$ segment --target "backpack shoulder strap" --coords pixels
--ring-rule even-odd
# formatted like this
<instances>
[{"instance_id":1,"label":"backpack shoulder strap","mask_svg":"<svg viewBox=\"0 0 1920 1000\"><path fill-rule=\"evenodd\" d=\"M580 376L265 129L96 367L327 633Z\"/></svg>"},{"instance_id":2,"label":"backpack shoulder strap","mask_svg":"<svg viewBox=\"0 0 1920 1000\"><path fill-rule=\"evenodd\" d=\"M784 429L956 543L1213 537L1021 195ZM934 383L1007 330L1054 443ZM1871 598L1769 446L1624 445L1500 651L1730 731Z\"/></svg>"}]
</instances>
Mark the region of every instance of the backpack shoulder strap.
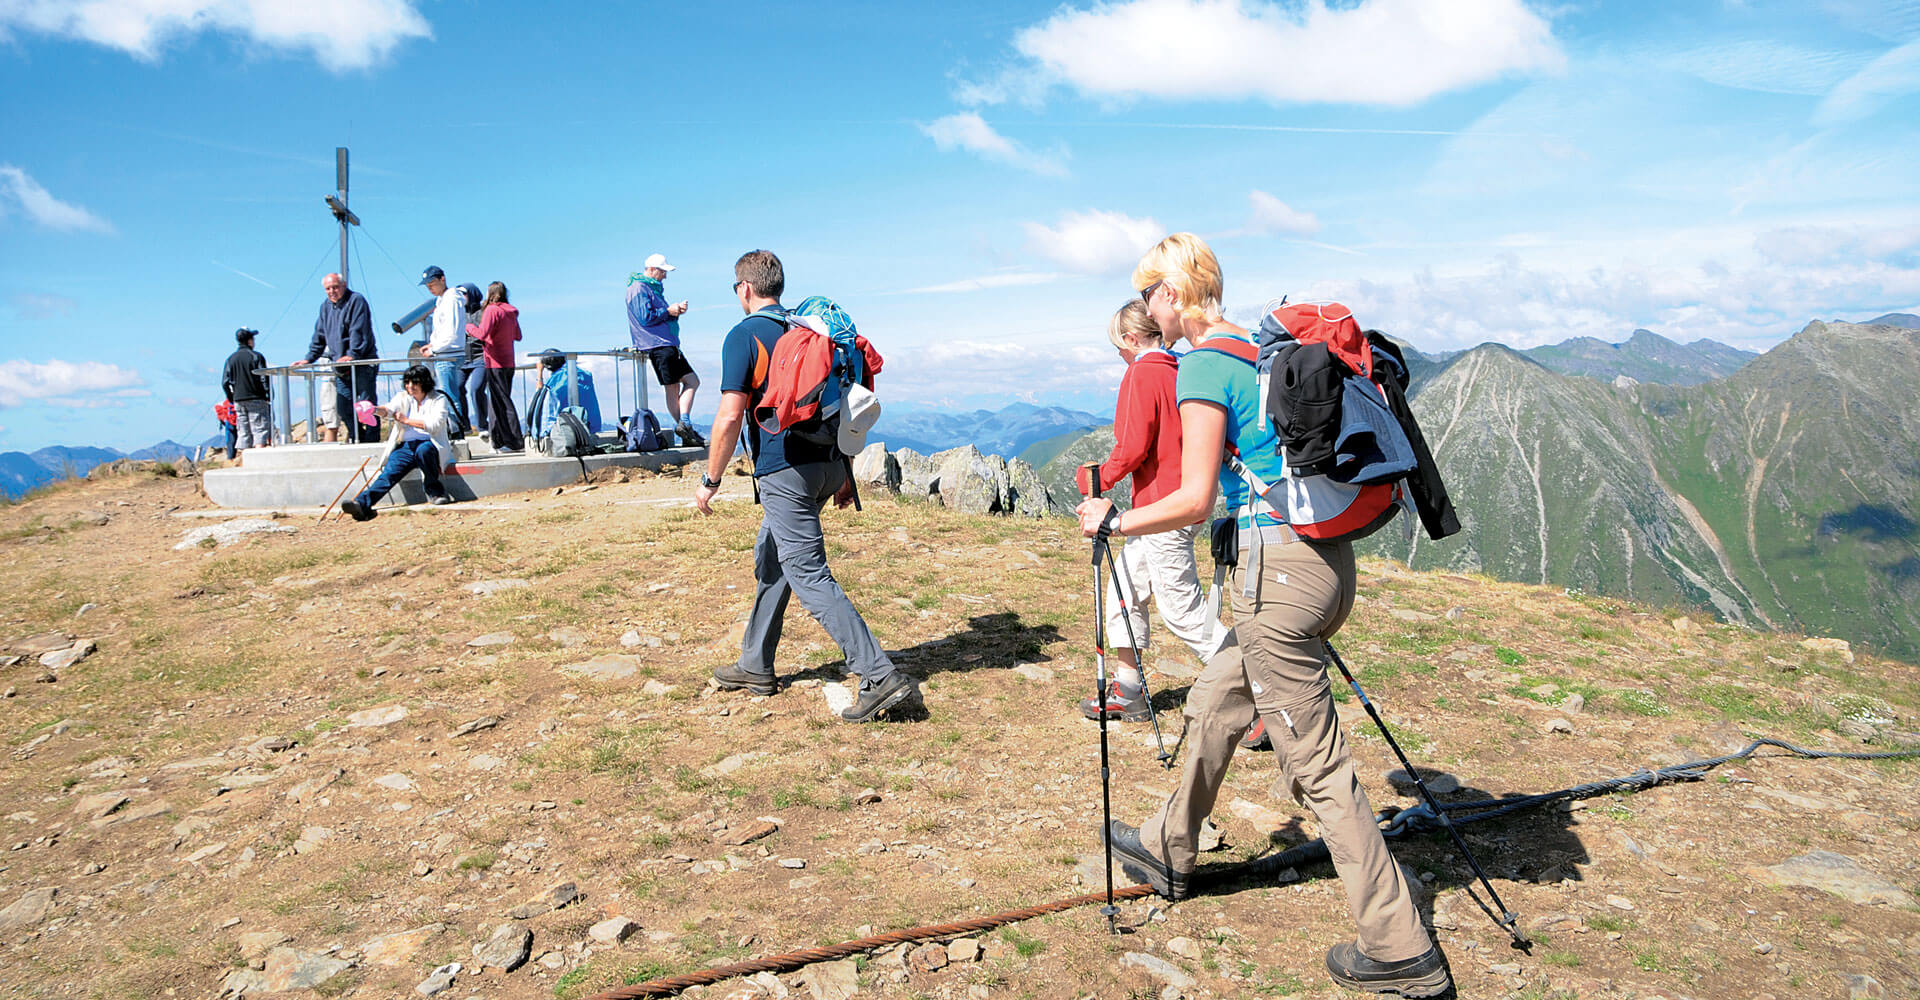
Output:
<instances>
[{"instance_id":1,"label":"backpack shoulder strap","mask_svg":"<svg viewBox=\"0 0 1920 1000\"><path fill-rule=\"evenodd\" d=\"M1236 337L1216 337L1188 352L1188 356L1201 353L1209 353L1222 355L1233 358L1250 366L1256 365L1257 348L1252 344Z\"/></svg>"}]
</instances>

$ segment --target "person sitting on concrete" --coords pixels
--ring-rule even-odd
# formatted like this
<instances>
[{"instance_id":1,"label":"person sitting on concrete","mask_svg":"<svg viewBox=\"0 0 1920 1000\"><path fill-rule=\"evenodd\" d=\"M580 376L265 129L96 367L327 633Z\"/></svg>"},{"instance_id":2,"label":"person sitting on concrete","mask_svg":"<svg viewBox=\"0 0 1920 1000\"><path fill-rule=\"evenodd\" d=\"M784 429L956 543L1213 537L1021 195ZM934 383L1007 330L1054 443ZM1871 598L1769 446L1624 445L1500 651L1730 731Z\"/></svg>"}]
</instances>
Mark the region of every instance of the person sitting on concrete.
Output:
<instances>
[{"instance_id":1,"label":"person sitting on concrete","mask_svg":"<svg viewBox=\"0 0 1920 1000\"><path fill-rule=\"evenodd\" d=\"M536 410L529 418L530 431L536 438L544 438L550 435L561 409L571 405L580 407L586 414L585 421L590 432L598 435L602 430L602 422L591 372L577 363L574 367L577 377L573 384L573 394L569 395L566 357L559 349L549 348L540 354L544 390Z\"/></svg>"},{"instance_id":2,"label":"person sitting on concrete","mask_svg":"<svg viewBox=\"0 0 1920 1000\"><path fill-rule=\"evenodd\" d=\"M227 400L232 403L236 417L236 448L241 451L255 447L271 446L270 388L266 376L256 373L268 365L264 356L252 348L258 331L242 328L234 332L238 347L229 357L224 366L223 389Z\"/></svg>"},{"instance_id":3,"label":"person sitting on concrete","mask_svg":"<svg viewBox=\"0 0 1920 1000\"><path fill-rule=\"evenodd\" d=\"M447 435L450 422L446 397L435 394L436 381L427 366L415 364L402 377L403 392L375 411L401 425L401 440L394 445L380 473L369 486L353 499L343 503L340 508L357 521L371 520L376 514L375 507L413 468L421 469L426 494L435 506L453 503L441 480L443 468L451 464L454 454Z\"/></svg>"}]
</instances>

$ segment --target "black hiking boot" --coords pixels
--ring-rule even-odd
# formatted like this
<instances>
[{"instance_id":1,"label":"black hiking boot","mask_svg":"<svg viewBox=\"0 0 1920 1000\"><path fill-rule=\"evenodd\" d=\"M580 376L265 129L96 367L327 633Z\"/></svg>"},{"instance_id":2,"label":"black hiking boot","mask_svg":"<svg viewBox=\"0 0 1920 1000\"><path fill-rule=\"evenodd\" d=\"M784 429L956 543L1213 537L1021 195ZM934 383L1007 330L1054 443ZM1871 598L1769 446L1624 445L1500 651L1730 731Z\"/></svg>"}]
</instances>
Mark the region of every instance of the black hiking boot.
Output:
<instances>
[{"instance_id":1,"label":"black hiking boot","mask_svg":"<svg viewBox=\"0 0 1920 1000\"><path fill-rule=\"evenodd\" d=\"M1167 900L1175 901L1189 897L1191 890L1189 881L1191 873L1173 871L1169 865L1152 855L1141 842L1139 829L1118 820L1111 820L1108 827L1113 853L1120 859L1123 873L1137 882L1151 885L1156 893Z\"/></svg>"},{"instance_id":2,"label":"black hiking boot","mask_svg":"<svg viewBox=\"0 0 1920 1000\"><path fill-rule=\"evenodd\" d=\"M1421 956L1392 963L1375 962L1360 952L1356 943L1348 942L1331 947L1326 957L1326 966L1333 979L1344 987L1365 992L1394 994L1411 998L1437 997L1451 989L1452 982L1441 953L1436 944Z\"/></svg>"},{"instance_id":3,"label":"black hiking boot","mask_svg":"<svg viewBox=\"0 0 1920 1000\"><path fill-rule=\"evenodd\" d=\"M884 711L919 694L917 682L898 670L873 686L862 681L856 703L840 713L840 718L845 721L859 723L869 722L878 717Z\"/></svg>"},{"instance_id":4,"label":"black hiking boot","mask_svg":"<svg viewBox=\"0 0 1920 1000\"><path fill-rule=\"evenodd\" d=\"M713 668L712 675L717 686L724 690L744 690L756 695L774 695L777 689L777 680L775 675L771 673L762 674L750 672L740 669L737 664L728 664Z\"/></svg>"},{"instance_id":5,"label":"black hiking boot","mask_svg":"<svg viewBox=\"0 0 1920 1000\"><path fill-rule=\"evenodd\" d=\"M690 424L682 423L675 428L675 434L679 439L682 446L700 448L707 447L707 442Z\"/></svg>"},{"instance_id":6,"label":"black hiking boot","mask_svg":"<svg viewBox=\"0 0 1920 1000\"><path fill-rule=\"evenodd\" d=\"M357 521L362 522L373 519L377 513L373 508L356 500L350 500L341 502L340 509Z\"/></svg>"}]
</instances>

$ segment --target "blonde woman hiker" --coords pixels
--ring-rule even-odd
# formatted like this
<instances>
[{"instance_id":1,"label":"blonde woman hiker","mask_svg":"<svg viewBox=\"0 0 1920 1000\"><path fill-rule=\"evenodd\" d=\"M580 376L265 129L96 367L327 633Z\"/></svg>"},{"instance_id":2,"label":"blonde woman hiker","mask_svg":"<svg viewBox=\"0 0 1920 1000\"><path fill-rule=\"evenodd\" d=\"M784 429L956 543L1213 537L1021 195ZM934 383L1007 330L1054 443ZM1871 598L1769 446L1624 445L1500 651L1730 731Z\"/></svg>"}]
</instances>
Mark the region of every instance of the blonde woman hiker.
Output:
<instances>
[{"instance_id":1,"label":"blonde woman hiker","mask_svg":"<svg viewBox=\"0 0 1920 1000\"><path fill-rule=\"evenodd\" d=\"M1079 706L1084 717L1145 721L1150 715L1138 656L1148 643L1147 600L1153 600L1171 633L1186 643L1203 665L1221 648L1229 630L1210 616L1195 566L1194 545L1199 523L1136 537L1119 550L1119 573L1109 580L1105 634L1117 668L1103 699L1084 698ZM1146 506L1171 493L1180 483L1181 427L1175 399L1178 359L1164 344L1161 332L1137 298L1120 308L1109 321L1108 337L1128 366L1120 384L1114 422L1115 444L1107 459L1096 469L1102 491L1131 475L1133 505ZM1076 475L1082 496L1092 492L1085 466ZM1125 643L1138 641L1140 650Z\"/></svg>"},{"instance_id":2,"label":"blonde woman hiker","mask_svg":"<svg viewBox=\"0 0 1920 1000\"><path fill-rule=\"evenodd\" d=\"M1415 997L1436 997L1452 987L1444 957L1423 926L1402 871L1387 850L1338 724L1321 650L1346 620L1355 599L1355 566L1351 542L1324 544L1301 538L1268 511L1250 518L1246 485L1221 465L1230 446L1257 475L1276 484L1288 474L1256 387L1254 345L1245 331L1222 318L1222 273L1213 252L1198 236L1178 232L1145 254L1132 276L1148 314L1173 344L1184 340L1194 347L1180 361L1176 387L1182 437L1179 486L1157 500L1120 513L1105 499L1086 499L1078 509L1086 537L1149 535L1191 525L1208 515L1221 494L1241 522L1232 635L1191 687L1185 708L1187 753L1178 789L1137 829L1115 819L1107 831L1125 872L1171 900L1188 895L1200 826L1211 812L1240 736L1259 711L1295 799L1313 811L1345 890L1358 940L1334 945L1325 958L1332 979L1350 989Z\"/></svg>"}]
</instances>

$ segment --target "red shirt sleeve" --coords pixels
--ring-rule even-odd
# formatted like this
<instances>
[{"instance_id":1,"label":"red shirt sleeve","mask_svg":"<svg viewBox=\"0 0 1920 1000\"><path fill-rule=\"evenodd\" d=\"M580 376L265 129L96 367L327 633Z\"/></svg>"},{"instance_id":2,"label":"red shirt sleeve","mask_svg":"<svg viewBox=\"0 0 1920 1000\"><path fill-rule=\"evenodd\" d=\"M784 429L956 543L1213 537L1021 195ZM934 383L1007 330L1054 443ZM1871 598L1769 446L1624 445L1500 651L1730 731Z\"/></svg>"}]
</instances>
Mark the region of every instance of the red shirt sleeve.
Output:
<instances>
[{"instance_id":1,"label":"red shirt sleeve","mask_svg":"<svg viewBox=\"0 0 1920 1000\"><path fill-rule=\"evenodd\" d=\"M1136 362L1128 368L1121 382L1114 423L1115 445L1099 473L1103 488L1109 488L1139 468L1154 443L1155 416L1141 391L1140 365ZM1087 484L1082 483L1083 493Z\"/></svg>"}]
</instances>

